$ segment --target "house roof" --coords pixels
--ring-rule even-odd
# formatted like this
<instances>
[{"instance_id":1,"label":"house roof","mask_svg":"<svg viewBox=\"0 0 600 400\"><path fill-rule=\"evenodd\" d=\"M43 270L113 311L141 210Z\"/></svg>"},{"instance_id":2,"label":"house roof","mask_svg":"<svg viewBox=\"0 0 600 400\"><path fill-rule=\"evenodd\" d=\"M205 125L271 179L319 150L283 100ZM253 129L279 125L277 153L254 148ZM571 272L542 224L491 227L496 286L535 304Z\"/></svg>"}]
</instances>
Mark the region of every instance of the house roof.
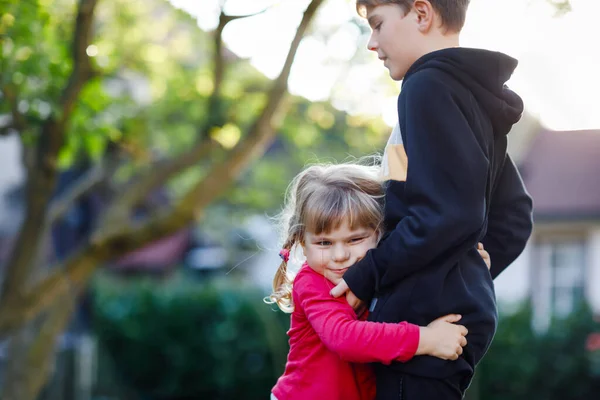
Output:
<instances>
[{"instance_id":1,"label":"house roof","mask_svg":"<svg viewBox=\"0 0 600 400\"><path fill-rule=\"evenodd\" d=\"M520 169L527 189L534 199L534 216L536 220L545 219L558 220L562 219L573 220L600 218L600 130L570 131L556 131L542 130L532 142L529 150L522 159Z\"/></svg>"},{"instance_id":2,"label":"house roof","mask_svg":"<svg viewBox=\"0 0 600 400\"><path fill-rule=\"evenodd\" d=\"M182 229L174 234L155 241L139 249L127 254L116 261L115 266L118 270L137 269L160 269L172 267L178 262L182 260L190 239L191 234L189 229Z\"/></svg>"}]
</instances>

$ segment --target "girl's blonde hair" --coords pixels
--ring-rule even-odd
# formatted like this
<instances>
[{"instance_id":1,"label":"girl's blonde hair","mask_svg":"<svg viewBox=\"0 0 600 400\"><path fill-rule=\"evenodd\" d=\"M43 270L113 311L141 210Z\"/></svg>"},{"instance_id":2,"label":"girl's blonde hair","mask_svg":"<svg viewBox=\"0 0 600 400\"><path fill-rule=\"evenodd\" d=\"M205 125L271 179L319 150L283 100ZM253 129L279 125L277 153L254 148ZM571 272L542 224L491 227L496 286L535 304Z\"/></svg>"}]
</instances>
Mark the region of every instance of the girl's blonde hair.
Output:
<instances>
[{"instance_id":1,"label":"girl's blonde hair","mask_svg":"<svg viewBox=\"0 0 600 400\"><path fill-rule=\"evenodd\" d=\"M333 165L326 164L310 166L295 177L289 186L286 195L284 208L279 217L284 250L291 251L297 243L303 245L305 233L310 232L315 234L326 233L338 228L346 221L351 229L370 228L379 232L383 217L383 187L378 177L379 167L348 163ZM277 304L279 308L285 312L293 312L292 289L293 278L289 274L287 266L288 262L284 259L276 272L273 282L273 293L264 301Z\"/></svg>"}]
</instances>

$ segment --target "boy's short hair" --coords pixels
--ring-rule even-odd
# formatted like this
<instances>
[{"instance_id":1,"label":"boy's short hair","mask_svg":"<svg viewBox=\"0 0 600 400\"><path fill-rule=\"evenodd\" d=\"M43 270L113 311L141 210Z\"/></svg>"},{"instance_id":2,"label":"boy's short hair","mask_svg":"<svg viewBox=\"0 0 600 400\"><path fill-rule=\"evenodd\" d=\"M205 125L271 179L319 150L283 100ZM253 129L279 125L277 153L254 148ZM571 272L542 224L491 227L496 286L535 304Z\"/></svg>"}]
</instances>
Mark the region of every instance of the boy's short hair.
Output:
<instances>
[{"instance_id":1,"label":"boy's short hair","mask_svg":"<svg viewBox=\"0 0 600 400\"><path fill-rule=\"evenodd\" d=\"M470 0L429 0L432 6L441 17L443 26L449 31L460 32L464 26L467 10ZM357 0L356 8L359 14L364 17L366 14L366 8L386 4L395 4L401 6L406 13L413 7L414 0Z\"/></svg>"}]
</instances>

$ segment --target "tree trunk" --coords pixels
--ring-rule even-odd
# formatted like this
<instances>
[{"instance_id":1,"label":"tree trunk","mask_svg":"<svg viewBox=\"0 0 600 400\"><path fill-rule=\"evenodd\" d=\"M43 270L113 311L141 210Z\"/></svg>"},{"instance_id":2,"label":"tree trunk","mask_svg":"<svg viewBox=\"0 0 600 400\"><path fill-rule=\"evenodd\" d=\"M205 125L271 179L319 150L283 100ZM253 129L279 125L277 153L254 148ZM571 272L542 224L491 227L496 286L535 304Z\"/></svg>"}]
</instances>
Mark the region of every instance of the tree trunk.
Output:
<instances>
[{"instance_id":1,"label":"tree trunk","mask_svg":"<svg viewBox=\"0 0 600 400\"><path fill-rule=\"evenodd\" d=\"M298 46L317 10L324 0L312 0L305 12L279 77L274 81L267 104L244 139L219 162L214 164L207 175L180 200L174 209L163 210L155 217L140 226L130 226L125 221L115 230L108 232L102 229L95 232L89 243L51 270L48 277L32 287L27 284L30 278L34 255L28 253L30 237L39 241L39 233L33 230L34 226L43 226L48 219L47 211L49 196L39 196L40 203L29 202L26 223L19 237L13 258L13 262L9 263L0 306L0 337L10 334L23 325L30 326L32 318L44 318L40 329L19 329L26 332L14 335L10 347L1 399L6 400L36 400L50 374L53 365L56 340L67 325L80 291L84 289L94 270L104 262L180 229L220 195L249 163L264 153L275 134L273 125L287 92L287 81ZM48 154L41 150L49 146L40 146L39 154L50 172L44 175L45 170L37 173L39 181L30 178L30 199L35 199L36 189L43 186L47 195L55 179L54 158L48 159L44 156L57 154L63 138L57 133L52 151ZM72 110L82 85L89 77L89 65L85 63L84 68L76 69L63 96L64 110L63 117L68 116ZM200 146L197 152L174 162L172 170L166 164L162 174L154 174L154 178L138 182L141 192L149 190L188 166L193 158L204 152ZM89 25L96 0L79 0L80 9L77 26ZM74 35L84 40L75 41L74 60L90 61L85 57L85 48L77 45L87 41L88 35ZM124 203L136 203L138 192ZM60 125L63 135L65 120ZM38 317L46 309L46 315Z\"/></svg>"},{"instance_id":2,"label":"tree trunk","mask_svg":"<svg viewBox=\"0 0 600 400\"><path fill-rule=\"evenodd\" d=\"M69 321L77 296L65 296L51 308L43 319L40 329L34 329L30 326L25 328L10 341L8 352L7 370L3 380L2 400L37 400L40 392L50 377L54 364L54 356L58 337L65 329Z\"/></svg>"}]
</instances>

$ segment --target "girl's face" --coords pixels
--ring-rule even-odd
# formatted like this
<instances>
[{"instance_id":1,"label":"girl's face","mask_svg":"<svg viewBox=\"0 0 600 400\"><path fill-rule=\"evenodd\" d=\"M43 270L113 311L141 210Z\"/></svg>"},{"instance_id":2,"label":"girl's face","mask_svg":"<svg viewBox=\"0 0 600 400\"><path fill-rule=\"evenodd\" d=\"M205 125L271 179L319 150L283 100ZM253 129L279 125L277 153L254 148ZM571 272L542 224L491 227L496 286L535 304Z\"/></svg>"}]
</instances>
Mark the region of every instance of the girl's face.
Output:
<instances>
[{"instance_id":1,"label":"girl's face","mask_svg":"<svg viewBox=\"0 0 600 400\"><path fill-rule=\"evenodd\" d=\"M306 232L303 245L302 246L307 263L312 269L326 277L330 281L335 284L339 283L347 269L358 261L363 258L368 250L376 247L377 243L378 235L376 231L370 228L360 228L352 231L347 221L344 221L339 228L326 233L324 232L317 234L310 232Z\"/></svg>"}]
</instances>

